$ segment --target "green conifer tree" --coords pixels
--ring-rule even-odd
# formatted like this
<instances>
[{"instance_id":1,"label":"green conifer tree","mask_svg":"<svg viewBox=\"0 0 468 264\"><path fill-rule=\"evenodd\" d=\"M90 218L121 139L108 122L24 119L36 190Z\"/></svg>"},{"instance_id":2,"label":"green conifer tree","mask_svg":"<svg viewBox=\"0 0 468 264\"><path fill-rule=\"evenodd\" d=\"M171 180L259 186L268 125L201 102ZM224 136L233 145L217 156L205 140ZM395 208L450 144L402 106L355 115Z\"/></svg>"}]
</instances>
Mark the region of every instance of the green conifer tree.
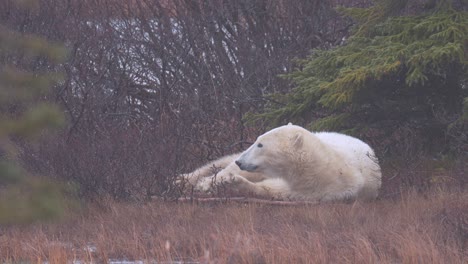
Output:
<instances>
[{"instance_id":1,"label":"green conifer tree","mask_svg":"<svg viewBox=\"0 0 468 264\"><path fill-rule=\"evenodd\" d=\"M61 126L64 122L64 118L58 108L48 103L38 103L52 85L60 78L60 74L46 70L42 72L38 71L28 70L28 66L35 60L47 60L51 66L64 60L66 53L65 49L60 45L53 44L42 38L13 31L6 26L0 25L0 224L29 223L33 221L52 218L60 214L64 206L61 188L56 184L37 177L30 176L18 163L16 157L18 150L11 140L13 138L29 138L37 136L46 128ZM37 7L37 1L16 1L25 8L32 8Z\"/></svg>"},{"instance_id":2,"label":"green conifer tree","mask_svg":"<svg viewBox=\"0 0 468 264\"><path fill-rule=\"evenodd\" d=\"M291 121L301 123L309 123L312 130L344 130L350 133L362 131L371 126L378 127L390 120L393 127L403 124L417 124L422 130L436 128L446 132L452 126L467 126L466 112L468 93L466 88L467 82L468 13L462 8L455 9L449 0L432 1L431 8L424 8L416 15L400 14L408 1L400 0L380 0L369 8L340 8L341 12L352 17L357 23L355 30L344 45L328 50L314 50L308 59L299 62L301 68L285 76L295 84L295 88L287 95L272 95L272 104L268 105L264 113L247 117L251 120L265 119L274 126Z\"/></svg>"}]
</instances>

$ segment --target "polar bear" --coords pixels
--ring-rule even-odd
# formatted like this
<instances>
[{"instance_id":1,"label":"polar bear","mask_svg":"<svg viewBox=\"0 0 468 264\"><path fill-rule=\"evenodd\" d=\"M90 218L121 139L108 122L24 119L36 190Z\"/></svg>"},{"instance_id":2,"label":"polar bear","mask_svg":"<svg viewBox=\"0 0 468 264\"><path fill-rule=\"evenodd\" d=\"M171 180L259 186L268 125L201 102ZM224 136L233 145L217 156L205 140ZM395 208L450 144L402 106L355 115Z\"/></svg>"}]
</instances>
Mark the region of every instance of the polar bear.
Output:
<instances>
[{"instance_id":1,"label":"polar bear","mask_svg":"<svg viewBox=\"0 0 468 264\"><path fill-rule=\"evenodd\" d=\"M274 129L258 137L255 143L242 153L227 156L210 163L188 174L183 175L184 179L194 186L196 190L207 192L212 191L216 183L220 184L244 193L249 193L268 199L280 199L305 200L319 202L346 200L371 200L376 198L381 185L381 170L374 152L370 146L356 138L342 134L330 132L311 132L299 126L288 124Z\"/></svg>"}]
</instances>

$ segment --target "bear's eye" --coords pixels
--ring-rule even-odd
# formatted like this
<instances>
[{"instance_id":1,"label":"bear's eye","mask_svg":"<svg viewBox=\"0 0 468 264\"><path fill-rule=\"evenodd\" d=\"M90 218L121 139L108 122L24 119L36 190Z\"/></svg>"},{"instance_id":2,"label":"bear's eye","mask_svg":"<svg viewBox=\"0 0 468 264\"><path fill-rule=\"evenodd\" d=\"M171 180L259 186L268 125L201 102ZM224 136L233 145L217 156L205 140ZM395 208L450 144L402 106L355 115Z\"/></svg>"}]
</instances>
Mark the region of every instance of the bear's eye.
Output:
<instances>
[{"instance_id":1,"label":"bear's eye","mask_svg":"<svg viewBox=\"0 0 468 264\"><path fill-rule=\"evenodd\" d=\"M264 145L260 143L256 146L259 148L262 148L263 146Z\"/></svg>"}]
</instances>

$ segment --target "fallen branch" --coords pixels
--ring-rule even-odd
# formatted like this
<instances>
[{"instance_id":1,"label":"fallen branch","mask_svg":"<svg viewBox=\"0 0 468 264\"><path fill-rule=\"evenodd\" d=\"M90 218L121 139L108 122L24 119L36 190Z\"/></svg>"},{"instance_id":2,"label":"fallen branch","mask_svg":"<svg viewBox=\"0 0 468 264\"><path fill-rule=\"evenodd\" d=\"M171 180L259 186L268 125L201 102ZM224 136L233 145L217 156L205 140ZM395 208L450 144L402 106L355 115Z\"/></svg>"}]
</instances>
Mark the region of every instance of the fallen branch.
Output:
<instances>
[{"instance_id":1,"label":"fallen branch","mask_svg":"<svg viewBox=\"0 0 468 264\"><path fill-rule=\"evenodd\" d=\"M192 197L186 198L182 197L171 201L187 203L233 203L246 203L244 204L250 203L259 204L280 205L284 206L299 205L315 205L319 202L309 201L293 201L273 200L269 200L256 198L246 197L239 197L209 198L202 198ZM158 197L153 197L153 199L162 200L162 198Z\"/></svg>"}]
</instances>

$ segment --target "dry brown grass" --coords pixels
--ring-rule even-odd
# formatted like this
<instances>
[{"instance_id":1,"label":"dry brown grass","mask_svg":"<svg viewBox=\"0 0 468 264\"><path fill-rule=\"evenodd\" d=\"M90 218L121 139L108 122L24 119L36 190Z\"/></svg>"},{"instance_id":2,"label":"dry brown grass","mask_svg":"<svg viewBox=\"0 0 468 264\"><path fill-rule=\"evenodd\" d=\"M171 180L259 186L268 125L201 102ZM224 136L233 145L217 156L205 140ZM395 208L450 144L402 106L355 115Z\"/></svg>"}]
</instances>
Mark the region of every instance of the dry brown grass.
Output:
<instances>
[{"instance_id":1,"label":"dry brown grass","mask_svg":"<svg viewBox=\"0 0 468 264\"><path fill-rule=\"evenodd\" d=\"M15 263L22 261L37 263L47 260L51 263L63 263L77 259L87 262L105 262L109 259L152 260L160 261L181 260L199 261L205 263L468 263L468 191L429 191L425 193L407 192L397 198L381 200L365 204L332 204L289 206L278 206L262 204L214 203L193 204L155 201L147 204L129 204L109 202L104 206L89 205L79 213L74 213L62 222L23 227L2 228L0 238L0 260Z\"/></svg>"}]
</instances>

